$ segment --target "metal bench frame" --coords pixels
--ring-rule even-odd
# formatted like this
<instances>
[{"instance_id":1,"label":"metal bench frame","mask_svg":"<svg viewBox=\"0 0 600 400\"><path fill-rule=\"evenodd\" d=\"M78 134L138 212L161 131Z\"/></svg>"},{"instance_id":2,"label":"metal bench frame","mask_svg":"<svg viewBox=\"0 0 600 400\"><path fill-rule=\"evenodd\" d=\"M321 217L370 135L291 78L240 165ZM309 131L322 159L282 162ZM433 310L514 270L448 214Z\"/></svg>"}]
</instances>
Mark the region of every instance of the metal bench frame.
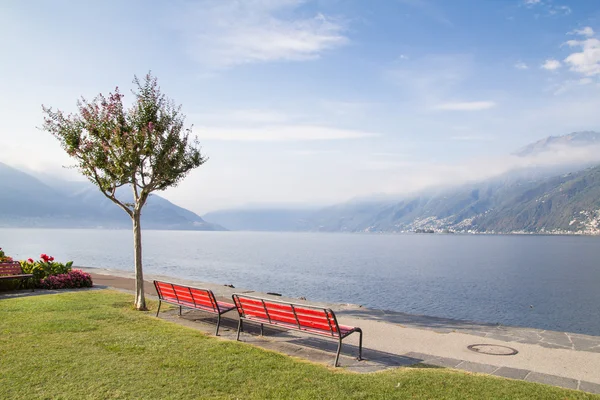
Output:
<instances>
[{"instance_id":1,"label":"metal bench frame","mask_svg":"<svg viewBox=\"0 0 600 400\"><path fill-rule=\"evenodd\" d=\"M163 281L154 280L154 285L159 297L159 303L156 315L157 318L160 311L161 303L164 302L179 306L179 315L182 316L182 306L190 309L202 311L217 315L217 322L215 334L217 337L219 334L219 330L221 319L221 315L237 308L235 306L222 309L211 290L202 288L194 287ZM175 287L183 288L188 290L193 301L196 305L191 289L202 291L206 293L212 303L213 311L205 308L195 307L187 303L183 304L178 301L177 290L176 292ZM169 299L164 298L158 283L171 285L177 301L173 301Z\"/></svg>"},{"instance_id":2,"label":"metal bench frame","mask_svg":"<svg viewBox=\"0 0 600 400\"><path fill-rule=\"evenodd\" d=\"M22 272L22 268L19 262L11 262L7 263L0 263L0 276L0 280L20 280L19 286L17 290L21 288L24 281L28 279L33 278L33 274L23 274ZM11 275L1 275L4 273L3 269L12 269L16 271L17 267L22 274ZM36 290L32 286L32 291Z\"/></svg>"},{"instance_id":3,"label":"metal bench frame","mask_svg":"<svg viewBox=\"0 0 600 400\"><path fill-rule=\"evenodd\" d=\"M362 347L363 333L360 327L354 327L342 334L341 330L334 312L330 309L309 305L288 302L238 294L231 295L236 306L239 316L238 330L236 340L239 341L240 333L243 329L243 321L245 320L253 323L260 324L261 337L264 333L264 323L287 329L294 329L303 332L326 337L338 338L338 345L334 366L338 367L342 344L342 340L354 332L359 332L359 352L357 360L362 360ZM296 308L300 311L303 309L314 311L322 311L324 320L328 322L330 330L326 330L313 327L307 325L303 325L297 315ZM297 327L287 323L280 323L272 322L269 313L268 303L273 303L292 307L290 315L297 321ZM238 298L249 299L262 302L263 307L267 318L246 316L242 305ZM303 329L303 327L323 331L319 333ZM281 314L282 310L270 310Z\"/></svg>"}]
</instances>

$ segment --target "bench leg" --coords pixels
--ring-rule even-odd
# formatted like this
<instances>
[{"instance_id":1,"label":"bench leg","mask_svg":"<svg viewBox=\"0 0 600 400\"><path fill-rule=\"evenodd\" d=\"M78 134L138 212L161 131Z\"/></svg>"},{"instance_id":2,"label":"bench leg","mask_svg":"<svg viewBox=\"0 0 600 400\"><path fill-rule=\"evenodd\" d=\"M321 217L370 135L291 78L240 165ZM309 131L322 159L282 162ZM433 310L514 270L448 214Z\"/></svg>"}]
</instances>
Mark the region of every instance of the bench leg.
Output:
<instances>
[{"instance_id":1,"label":"bench leg","mask_svg":"<svg viewBox=\"0 0 600 400\"><path fill-rule=\"evenodd\" d=\"M240 333L243 329L243 320L240 318L239 320L237 333L236 340L237 341L239 341Z\"/></svg>"},{"instance_id":2,"label":"bench leg","mask_svg":"<svg viewBox=\"0 0 600 400\"><path fill-rule=\"evenodd\" d=\"M160 310L160 308L162 303L159 299L159 303L156 315L156 317L158 317Z\"/></svg>"},{"instance_id":3,"label":"bench leg","mask_svg":"<svg viewBox=\"0 0 600 400\"><path fill-rule=\"evenodd\" d=\"M357 360L360 361L362 360L362 347L363 333L361 329L357 327L356 331L359 332L359 354Z\"/></svg>"},{"instance_id":4,"label":"bench leg","mask_svg":"<svg viewBox=\"0 0 600 400\"><path fill-rule=\"evenodd\" d=\"M217 322L215 336L218 336L219 334L219 328L220 324L221 314L217 314Z\"/></svg>"},{"instance_id":5,"label":"bench leg","mask_svg":"<svg viewBox=\"0 0 600 400\"><path fill-rule=\"evenodd\" d=\"M342 339L340 336L338 347L334 364L334 367L338 367L339 358L342 346Z\"/></svg>"},{"instance_id":6,"label":"bench leg","mask_svg":"<svg viewBox=\"0 0 600 400\"><path fill-rule=\"evenodd\" d=\"M263 336L264 336L264 324L261 323L260 326L260 335Z\"/></svg>"},{"instance_id":7,"label":"bench leg","mask_svg":"<svg viewBox=\"0 0 600 400\"><path fill-rule=\"evenodd\" d=\"M179 306L179 316L183 315L182 314L182 306Z\"/></svg>"}]
</instances>

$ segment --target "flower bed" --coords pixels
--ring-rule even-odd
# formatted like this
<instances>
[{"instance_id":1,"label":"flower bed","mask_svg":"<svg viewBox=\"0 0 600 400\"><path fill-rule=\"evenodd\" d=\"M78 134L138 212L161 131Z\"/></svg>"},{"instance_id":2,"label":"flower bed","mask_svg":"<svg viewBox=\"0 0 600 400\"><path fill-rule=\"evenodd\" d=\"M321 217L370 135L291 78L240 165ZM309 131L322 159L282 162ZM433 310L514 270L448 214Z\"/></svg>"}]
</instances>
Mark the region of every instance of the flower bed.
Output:
<instances>
[{"instance_id":1,"label":"flower bed","mask_svg":"<svg viewBox=\"0 0 600 400\"><path fill-rule=\"evenodd\" d=\"M63 274L51 275L39 281L39 287L46 289L62 289L75 288L92 287L93 285L91 275L80 270L72 270Z\"/></svg>"},{"instance_id":2,"label":"flower bed","mask_svg":"<svg viewBox=\"0 0 600 400\"><path fill-rule=\"evenodd\" d=\"M6 255L2 248L0 248L0 263L9 263L13 261L12 257Z\"/></svg>"}]
</instances>

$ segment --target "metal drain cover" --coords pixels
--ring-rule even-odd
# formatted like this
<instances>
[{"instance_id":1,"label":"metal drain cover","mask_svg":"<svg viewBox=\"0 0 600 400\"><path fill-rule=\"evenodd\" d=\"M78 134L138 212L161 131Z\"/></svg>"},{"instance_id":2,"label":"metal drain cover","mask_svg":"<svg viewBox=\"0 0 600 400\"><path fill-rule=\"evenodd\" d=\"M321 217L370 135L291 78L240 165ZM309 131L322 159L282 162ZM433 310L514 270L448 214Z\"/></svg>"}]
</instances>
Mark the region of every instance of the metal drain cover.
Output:
<instances>
[{"instance_id":1,"label":"metal drain cover","mask_svg":"<svg viewBox=\"0 0 600 400\"><path fill-rule=\"evenodd\" d=\"M480 353L489 355L508 356L519 354L517 350L513 348L505 346L492 344L474 344L467 347L467 348L472 351Z\"/></svg>"}]
</instances>

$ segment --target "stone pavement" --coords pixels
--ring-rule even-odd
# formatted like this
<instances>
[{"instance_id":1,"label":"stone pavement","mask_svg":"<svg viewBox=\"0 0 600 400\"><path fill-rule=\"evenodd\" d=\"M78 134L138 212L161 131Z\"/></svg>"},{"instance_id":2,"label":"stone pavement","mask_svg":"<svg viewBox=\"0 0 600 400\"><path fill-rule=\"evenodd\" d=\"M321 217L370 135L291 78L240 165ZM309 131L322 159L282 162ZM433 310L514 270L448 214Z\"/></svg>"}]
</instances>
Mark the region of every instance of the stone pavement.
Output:
<instances>
[{"instance_id":1,"label":"stone pavement","mask_svg":"<svg viewBox=\"0 0 600 400\"><path fill-rule=\"evenodd\" d=\"M345 339L340 360L342 367L355 372L371 372L394 367L416 367L429 366L455 368L460 370L548 384L600 394L600 337L527 328L502 326L368 309L348 304L330 304L308 301L307 303L326 306L334 309L341 324L359 326L364 330L364 361L356 361L358 335L352 335ZM242 333L242 341L297 357L331 365L334 359L337 342L295 332L265 328L265 335L261 337L258 329L247 323L248 333ZM161 318L213 334L216 318L198 311L185 311L183 316L179 317L175 308L161 313ZM93 274L94 284L130 291L134 289L132 274L120 271L89 268L81 268ZM249 293L254 291L231 288L221 285L189 281L168 277L148 276L146 290L149 295L156 295L150 279L160 279L212 289L216 296L231 301L231 294L236 292ZM237 316L234 311L223 315L221 337L225 339L234 339L237 326ZM506 346L519 352L514 355L492 355L469 350L467 346L485 343L492 352L503 352ZM281 297L275 298L300 303L305 301Z\"/></svg>"}]
</instances>

